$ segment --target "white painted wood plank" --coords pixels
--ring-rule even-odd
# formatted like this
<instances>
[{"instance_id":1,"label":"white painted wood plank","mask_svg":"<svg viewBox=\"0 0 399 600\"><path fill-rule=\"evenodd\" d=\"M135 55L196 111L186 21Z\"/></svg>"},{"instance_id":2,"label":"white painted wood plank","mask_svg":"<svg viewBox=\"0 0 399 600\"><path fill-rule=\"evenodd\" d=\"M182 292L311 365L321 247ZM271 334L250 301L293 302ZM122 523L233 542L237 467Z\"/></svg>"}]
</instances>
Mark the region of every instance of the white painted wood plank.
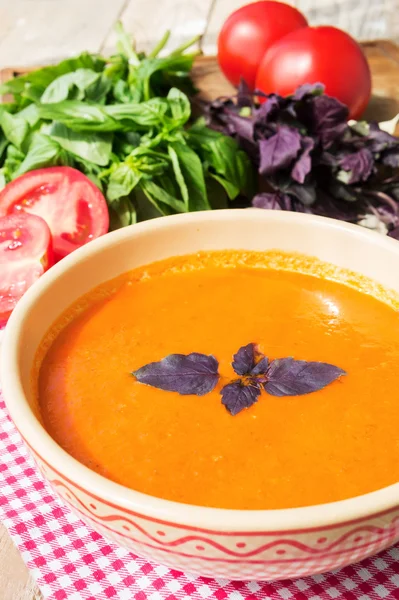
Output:
<instances>
[{"instance_id":1,"label":"white painted wood plank","mask_svg":"<svg viewBox=\"0 0 399 600\"><path fill-rule=\"evenodd\" d=\"M388 39L399 40L399 0L286 0L286 3L294 5L304 13L311 25L331 25L341 28L359 40ZM202 44L203 53L211 55L216 53L217 36L226 18L239 7L248 3L246 0L216 0Z\"/></svg>"},{"instance_id":2,"label":"white painted wood plank","mask_svg":"<svg viewBox=\"0 0 399 600\"><path fill-rule=\"evenodd\" d=\"M0 0L0 67L26 65L45 64L56 61L67 56L75 55L84 50L98 51L113 25L118 18L127 0Z\"/></svg>"},{"instance_id":3,"label":"white painted wood plank","mask_svg":"<svg viewBox=\"0 0 399 600\"><path fill-rule=\"evenodd\" d=\"M137 49L147 51L153 47L161 38L168 28L171 32L171 36L164 52L172 49L186 42L195 36L204 34L212 0L130 0L122 14L121 20L127 31L134 36ZM112 31L104 46L104 50L110 52L115 46L115 36Z\"/></svg>"},{"instance_id":4,"label":"white painted wood plank","mask_svg":"<svg viewBox=\"0 0 399 600\"><path fill-rule=\"evenodd\" d=\"M392 17L399 9L399 0L345 0L302 0L296 0L296 5L306 16L311 24L316 26L328 24L333 25L346 31L358 40L392 39L399 37L399 31L394 30Z\"/></svg>"},{"instance_id":5,"label":"white painted wood plank","mask_svg":"<svg viewBox=\"0 0 399 600\"><path fill-rule=\"evenodd\" d=\"M11 539L5 527L0 522L0 598L3 600L42 600L42 596L33 579L30 575Z\"/></svg>"}]
</instances>

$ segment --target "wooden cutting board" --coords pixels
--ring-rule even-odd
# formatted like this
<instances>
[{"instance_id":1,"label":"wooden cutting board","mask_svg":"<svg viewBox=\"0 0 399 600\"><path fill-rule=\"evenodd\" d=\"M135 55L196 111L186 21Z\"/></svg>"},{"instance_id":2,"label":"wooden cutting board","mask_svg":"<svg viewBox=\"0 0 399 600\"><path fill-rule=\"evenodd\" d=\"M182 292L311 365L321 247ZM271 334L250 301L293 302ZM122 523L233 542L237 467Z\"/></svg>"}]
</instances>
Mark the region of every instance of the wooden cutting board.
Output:
<instances>
[{"instance_id":1,"label":"wooden cutting board","mask_svg":"<svg viewBox=\"0 0 399 600\"><path fill-rule=\"evenodd\" d=\"M364 117L368 120L385 121L394 117L399 111L399 47L389 41L382 40L373 42L367 42L362 44L371 68L373 89L373 95ZM219 69L216 58L212 56L201 56L196 60L193 70L193 79L200 92L200 97L208 100L234 93L234 89L224 77ZM0 70L0 84L16 76L29 72L33 68L20 67L16 68L7 68ZM399 125L396 132L399 136Z\"/></svg>"}]
</instances>

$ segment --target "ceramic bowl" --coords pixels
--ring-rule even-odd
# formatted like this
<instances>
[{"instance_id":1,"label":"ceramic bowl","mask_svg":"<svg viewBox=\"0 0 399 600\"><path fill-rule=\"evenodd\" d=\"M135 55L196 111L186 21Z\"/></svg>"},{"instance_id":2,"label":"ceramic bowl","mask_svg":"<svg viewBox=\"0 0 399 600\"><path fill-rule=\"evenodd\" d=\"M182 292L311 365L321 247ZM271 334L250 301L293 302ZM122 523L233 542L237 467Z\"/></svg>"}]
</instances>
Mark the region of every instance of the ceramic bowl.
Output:
<instances>
[{"instance_id":1,"label":"ceramic bowl","mask_svg":"<svg viewBox=\"0 0 399 600\"><path fill-rule=\"evenodd\" d=\"M2 382L6 403L12 418L35 458L41 472L65 503L94 529L137 554L177 569L207 576L249 580L271 580L300 577L338 568L383 550L399 539L399 483L349 500L310 507L259 511L214 509L181 504L145 495L112 482L85 467L65 452L47 433L38 420L30 388L32 362L39 343L50 326L71 303L97 285L138 266L169 257L203 250L232 249L298 251L361 273L399 292L399 242L359 227L324 218L295 213L246 209L196 213L160 218L122 229L90 243L58 263L31 288L17 306L6 329L2 359Z\"/></svg>"}]
</instances>

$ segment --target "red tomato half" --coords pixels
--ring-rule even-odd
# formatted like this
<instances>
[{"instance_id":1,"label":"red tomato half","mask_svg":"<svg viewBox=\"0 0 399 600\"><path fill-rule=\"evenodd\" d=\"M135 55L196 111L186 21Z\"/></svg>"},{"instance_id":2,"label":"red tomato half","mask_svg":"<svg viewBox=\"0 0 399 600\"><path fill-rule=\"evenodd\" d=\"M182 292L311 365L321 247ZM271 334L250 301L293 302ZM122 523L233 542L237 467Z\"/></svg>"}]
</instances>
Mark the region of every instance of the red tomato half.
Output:
<instances>
[{"instance_id":1,"label":"red tomato half","mask_svg":"<svg viewBox=\"0 0 399 600\"><path fill-rule=\"evenodd\" d=\"M224 24L218 38L218 59L220 68L226 77L233 85L238 86L241 76L250 88L254 90L256 74L260 63L266 51L278 40L290 32L308 26L305 18L298 10L293 7L278 1L259 1L242 7L231 14Z\"/></svg>"},{"instance_id":2,"label":"red tomato half","mask_svg":"<svg viewBox=\"0 0 399 600\"><path fill-rule=\"evenodd\" d=\"M356 119L360 117L367 105L371 94L371 79L369 66L361 47L346 33L336 28L328 26L300 29L289 34L274 44L272 48L265 54L258 71L256 82L256 87L267 94L274 93L286 96L294 92L299 85L306 83L315 83L320 82L324 84L326 94L335 97L348 106L350 113L350 118Z\"/></svg>"},{"instance_id":3,"label":"red tomato half","mask_svg":"<svg viewBox=\"0 0 399 600\"><path fill-rule=\"evenodd\" d=\"M7 185L0 194L0 216L16 213L26 212L40 216L47 222L53 238L54 254L56 261L88 242L106 233L109 226L109 215L105 198L97 187L83 174L77 170L69 167L51 167L28 172Z\"/></svg>"},{"instance_id":4,"label":"red tomato half","mask_svg":"<svg viewBox=\"0 0 399 600\"><path fill-rule=\"evenodd\" d=\"M0 218L0 326L6 322L16 304L25 292L53 263L50 231L45 221L39 217L32 215L21 213Z\"/></svg>"}]
</instances>

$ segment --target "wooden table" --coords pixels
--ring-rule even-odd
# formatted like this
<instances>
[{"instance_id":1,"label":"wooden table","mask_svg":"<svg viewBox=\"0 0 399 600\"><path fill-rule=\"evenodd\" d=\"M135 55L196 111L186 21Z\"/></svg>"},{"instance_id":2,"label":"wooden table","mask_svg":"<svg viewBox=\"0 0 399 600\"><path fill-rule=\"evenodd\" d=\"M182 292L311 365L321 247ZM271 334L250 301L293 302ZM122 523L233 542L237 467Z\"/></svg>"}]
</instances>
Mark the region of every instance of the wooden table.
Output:
<instances>
[{"instance_id":1,"label":"wooden table","mask_svg":"<svg viewBox=\"0 0 399 600\"><path fill-rule=\"evenodd\" d=\"M139 48L148 49L158 40L168 27L173 32L168 46L172 48L198 34L203 35L200 46L205 54L214 54L217 34L223 21L229 13L245 1L239 0L15 0L0 0L0 68L46 64L84 50L108 52L114 46L113 24L121 18L128 30L134 33ZM359 38L389 37L399 39L399 0L387 0L372 5L369 12L365 6L363 18L354 18L363 3L348 3L344 0L292 0L300 9L304 10L314 24L328 22L343 27ZM374 95L366 116L378 120L387 120L399 112L399 49L390 42L367 43L365 47L372 69ZM0 600L41 600L41 595L5 529L0 522ZM215 60L209 57L201 59L194 69L194 76L204 96L213 97L227 93L231 88L218 70Z\"/></svg>"}]
</instances>

